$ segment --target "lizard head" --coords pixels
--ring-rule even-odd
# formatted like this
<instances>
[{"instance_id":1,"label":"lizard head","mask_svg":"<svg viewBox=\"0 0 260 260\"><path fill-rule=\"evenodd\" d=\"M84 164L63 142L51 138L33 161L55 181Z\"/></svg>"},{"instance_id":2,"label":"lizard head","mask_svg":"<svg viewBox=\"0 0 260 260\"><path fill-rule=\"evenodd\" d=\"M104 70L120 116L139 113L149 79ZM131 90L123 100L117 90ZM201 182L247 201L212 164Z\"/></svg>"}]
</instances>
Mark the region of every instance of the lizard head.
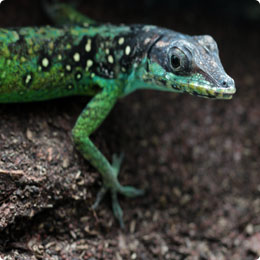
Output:
<instances>
[{"instance_id":1,"label":"lizard head","mask_svg":"<svg viewBox=\"0 0 260 260\"><path fill-rule=\"evenodd\" d=\"M217 44L212 37L207 35L201 36L189 36L170 31L172 33L168 33L161 37L152 45L147 53L146 67L146 71L142 76L142 80L147 84L155 85L157 89L176 92L187 92L193 95L209 98L224 99L231 99L236 90L234 80L225 73L219 57Z\"/></svg>"}]
</instances>

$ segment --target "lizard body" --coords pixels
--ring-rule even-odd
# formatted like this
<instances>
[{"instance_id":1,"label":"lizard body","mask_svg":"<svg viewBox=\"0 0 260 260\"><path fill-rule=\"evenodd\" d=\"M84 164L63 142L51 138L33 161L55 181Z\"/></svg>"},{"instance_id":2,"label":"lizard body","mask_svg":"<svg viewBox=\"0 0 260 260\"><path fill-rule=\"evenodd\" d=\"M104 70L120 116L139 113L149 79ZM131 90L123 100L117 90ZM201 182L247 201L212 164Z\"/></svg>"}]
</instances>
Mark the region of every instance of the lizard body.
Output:
<instances>
[{"instance_id":1,"label":"lizard body","mask_svg":"<svg viewBox=\"0 0 260 260\"><path fill-rule=\"evenodd\" d=\"M234 81L225 72L219 59L217 46L212 36L191 36L155 26L147 25L125 25L117 26L109 24L100 24L78 13L67 5L57 4L53 6L45 6L48 13L58 27L32 27L0 29L0 103L6 103L39 101L74 95L87 95L93 97L79 117L72 131L73 139L77 148L86 159L101 173L103 180L103 186L98 194L94 207L96 208L106 192L111 190L113 212L123 227L122 211L117 200L117 192L129 197L139 196L144 192L129 186L121 186L117 178L122 158L114 156L112 165L108 161L93 143L89 137L104 120L118 99L138 89L154 89L171 92L187 92L194 95L210 98L225 99L230 99L235 92Z\"/></svg>"}]
</instances>

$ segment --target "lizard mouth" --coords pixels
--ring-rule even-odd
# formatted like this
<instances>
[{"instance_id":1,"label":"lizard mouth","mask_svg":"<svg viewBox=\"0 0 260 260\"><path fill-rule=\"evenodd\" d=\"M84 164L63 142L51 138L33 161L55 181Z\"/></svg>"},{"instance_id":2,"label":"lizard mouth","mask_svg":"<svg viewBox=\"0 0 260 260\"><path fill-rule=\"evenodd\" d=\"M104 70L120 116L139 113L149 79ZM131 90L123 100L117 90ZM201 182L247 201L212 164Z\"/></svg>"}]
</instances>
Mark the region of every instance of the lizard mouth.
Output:
<instances>
[{"instance_id":1,"label":"lizard mouth","mask_svg":"<svg viewBox=\"0 0 260 260\"><path fill-rule=\"evenodd\" d=\"M206 85L198 86L190 84L186 85L183 85L183 92L186 92L192 95L205 98L212 99L218 99L227 100L232 99L232 98L236 91L235 86L234 86L230 88L218 88ZM172 88L176 90L180 90L180 87L176 87L176 85L172 85Z\"/></svg>"},{"instance_id":2,"label":"lizard mouth","mask_svg":"<svg viewBox=\"0 0 260 260\"><path fill-rule=\"evenodd\" d=\"M195 92L191 93L190 94L192 95L204 98L213 99L218 99L227 100L232 99L233 95L234 94L227 93L223 93L219 94L219 93L215 95L210 94L206 95L202 94L199 94Z\"/></svg>"},{"instance_id":3,"label":"lizard mouth","mask_svg":"<svg viewBox=\"0 0 260 260\"><path fill-rule=\"evenodd\" d=\"M186 92L192 95L205 98L214 99L219 99L226 100L231 99L236 92L235 84L233 79L228 76L228 75L220 77L217 80L213 78L206 75L200 74L192 74L191 76L185 77L178 77L178 84L171 84L172 89L177 90L182 92Z\"/></svg>"}]
</instances>

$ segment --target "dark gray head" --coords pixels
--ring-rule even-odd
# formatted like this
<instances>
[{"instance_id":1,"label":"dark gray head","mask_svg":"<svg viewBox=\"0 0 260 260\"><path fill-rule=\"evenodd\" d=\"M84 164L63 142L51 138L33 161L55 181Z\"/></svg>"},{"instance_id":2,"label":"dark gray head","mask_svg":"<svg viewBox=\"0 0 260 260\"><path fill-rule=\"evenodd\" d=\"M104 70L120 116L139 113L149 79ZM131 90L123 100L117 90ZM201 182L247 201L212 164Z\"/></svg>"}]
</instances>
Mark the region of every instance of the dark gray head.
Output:
<instances>
[{"instance_id":1,"label":"dark gray head","mask_svg":"<svg viewBox=\"0 0 260 260\"><path fill-rule=\"evenodd\" d=\"M169 30L161 29L161 36L151 45L146 58L146 71L142 76L142 80L149 85L156 85L158 89L179 92L187 92L191 94L203 97L221 99L230 99L236 91L234 81L231 77L226 74L220 61L217 44L213 38L209 35L197 36L191 36L185 35Z\"/></svg>"}]
</instances>

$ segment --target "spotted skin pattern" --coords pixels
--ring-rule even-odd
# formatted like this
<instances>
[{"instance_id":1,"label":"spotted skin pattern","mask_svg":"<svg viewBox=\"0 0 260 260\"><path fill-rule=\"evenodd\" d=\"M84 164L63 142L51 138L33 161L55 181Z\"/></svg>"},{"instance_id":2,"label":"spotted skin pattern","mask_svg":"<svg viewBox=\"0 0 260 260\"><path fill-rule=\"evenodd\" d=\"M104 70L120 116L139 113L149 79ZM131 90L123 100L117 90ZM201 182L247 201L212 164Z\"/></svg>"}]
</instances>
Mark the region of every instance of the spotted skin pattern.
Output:
<instances>
[{"instance_id":1,"label":"spotted skin pattern","mask_svg":"<svg viewBox=\"0 0 260 260\"><path fill-rule=\"evenodd\" d=\"M55 4L49 7L46 3L45 9L57 27L32 27L0 29L0 103L39 101L74 95L88 95L93 97L79 116L72 132L73 139L77 148L83 156L87 160L102 174L103 184L93 208L97 207L107 191L111 191L113 212L122 227L124 226L123 219L123 214L117 199L117 193L130 197L142 195L144 191L128 186L122 186L117 179L123 156L114 156L111 164L93 143L89 137L99 126L111 110L118 99L138 89L154 89L171 92L187 92L194 95L210 98L225 99L230 99L235 92L234 81L225 72L219 59L217 45L211 36L189 36L171 30L149 25L125 25L117 26L109 24L100 24L84 16L66 4Z\"/></svg>"}]
</instances>

